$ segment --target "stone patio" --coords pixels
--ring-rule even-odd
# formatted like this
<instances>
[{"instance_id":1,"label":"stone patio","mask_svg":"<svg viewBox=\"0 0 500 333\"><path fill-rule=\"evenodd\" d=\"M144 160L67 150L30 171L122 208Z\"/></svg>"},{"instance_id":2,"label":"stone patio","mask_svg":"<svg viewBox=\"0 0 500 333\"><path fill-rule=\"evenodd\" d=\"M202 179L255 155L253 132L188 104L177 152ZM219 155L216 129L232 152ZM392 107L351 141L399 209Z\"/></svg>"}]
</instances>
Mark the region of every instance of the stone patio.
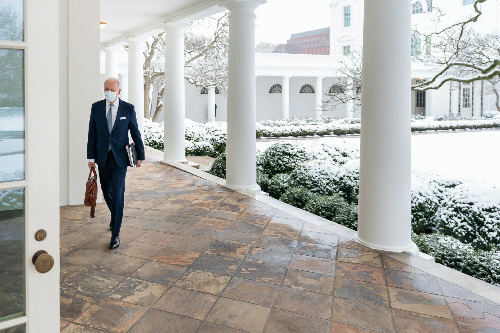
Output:
<instances>
[{"instance_id":1,"label":"stone patio","mask_svg":"<svg viewBox=\"0 0 500 333\"><path fill-rule=\"evenodd\" d=\"M61 332L111 332L170 333L303 332L314 333L354 332L500 332L500 305L457 286L335 234L313 224L226 188L180 170L154 162L146 162L140 169L130 170L127 176L126 205L119 250L109 251L109 214L104 204L98 204L95 219L89 219L89 207L75 206L61 208Z\"/></svg>"}]
</instances>

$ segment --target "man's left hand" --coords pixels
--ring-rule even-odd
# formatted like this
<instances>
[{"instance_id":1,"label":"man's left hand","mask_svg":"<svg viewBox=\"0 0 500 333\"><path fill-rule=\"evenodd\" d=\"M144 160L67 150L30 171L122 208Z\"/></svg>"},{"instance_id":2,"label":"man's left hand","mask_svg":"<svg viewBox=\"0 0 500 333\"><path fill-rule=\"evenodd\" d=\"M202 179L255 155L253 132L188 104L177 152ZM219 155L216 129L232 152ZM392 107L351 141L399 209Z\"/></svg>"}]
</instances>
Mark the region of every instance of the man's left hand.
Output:
<instances>
[{"instance_id":1,"label":"man's left hand","mask_svg":"<svg viewBox=\"0 0 500 333\"><path fill-rule=\"evenodd\" d=\"M141 167L143 161L142 160L138 160L137 163L136 167L137 165L137 167Z\"/></svg>"}]
</instances>

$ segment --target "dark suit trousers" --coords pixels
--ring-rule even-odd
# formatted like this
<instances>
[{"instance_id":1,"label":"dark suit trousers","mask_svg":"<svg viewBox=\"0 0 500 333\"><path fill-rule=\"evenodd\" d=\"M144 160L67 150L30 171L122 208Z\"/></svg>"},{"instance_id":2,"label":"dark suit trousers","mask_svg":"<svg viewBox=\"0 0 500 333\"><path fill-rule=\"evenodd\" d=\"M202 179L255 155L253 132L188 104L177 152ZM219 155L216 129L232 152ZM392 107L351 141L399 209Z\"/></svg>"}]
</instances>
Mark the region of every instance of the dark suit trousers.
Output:
<instances>
[{"instance_id":1,"label":"dark suit trousers","mask_svg":"<svg viewBox=\"0 0 500 333\"><path fill-rule=\"evenodd\" d=\"M119 235L122 222L124 205L125 180L126 176L127 168L122 168L117 165L112 151L109 151L107 157L104 169L99 171L102 192L106 203L111 214L111 225L113 226L112 235L114 237L118 237Z\"/></svg>"}]
</instances>

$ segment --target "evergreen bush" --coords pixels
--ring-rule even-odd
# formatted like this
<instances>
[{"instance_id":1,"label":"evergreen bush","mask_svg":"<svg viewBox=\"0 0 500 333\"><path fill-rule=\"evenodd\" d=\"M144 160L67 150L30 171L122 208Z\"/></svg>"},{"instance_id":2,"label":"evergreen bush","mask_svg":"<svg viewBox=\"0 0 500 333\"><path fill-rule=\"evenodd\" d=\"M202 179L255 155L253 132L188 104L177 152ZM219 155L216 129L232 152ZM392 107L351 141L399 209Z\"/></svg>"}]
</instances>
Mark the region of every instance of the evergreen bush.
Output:
<instances>
[{"instance_id":1,"label":"evergreen bush","mask_svg":"<svg viewBox=\"0 0 500 333\"><path fill-rule=\"evenodd\" d=\"M344 198L337 194L329 196L325 195L316 195L312 194L309 200L304 207L304 210L311 212L311 213L342 225L354 230L357 230L357 206L349 204Z\"/></svg>"},{"instance_id":2,"label":"evergreen bush","mask_svg":"<svg viewBox=\"0 0 500 333\"><path fill-rule=\"evenodd\" d=\"M218 156L217 157L214 161L208 173L218 177L221 178L225 179L226 177L226 152L224 152Z\"/></svg>"},{"instance_id":3,"label":"evergreen bush","mask_svg":"<svg viewBox=\"0 0 500 333\"><path fill-rule=\"evenodd\" d=\"M311 156L303 145L285 142L279 142L269 147L262 155L259 159L259 168L271 177L280 173L287 173L291 171L299 164L310 159Z\"/></svg>"},{"instance_id":4,"label":"evergreen bush","mask_svg":"<svg viewBox=\"0 0 500 333\"><path fill-rule=\"evenodd\" d=\"M269 181L268 190L269 195L273 197L274 198L279 199L283 194L290 186L290 177L292 177L288 174L287 174L282 173L274 175Z\"/></svg>"},{"instance_id":5,"label":"evergreen bush","mask_svg":"<svg viewBox=\"0 0 500 333\"><path fill-rule=\"evenodd\" d=\"M420 251L430 255L434 257L436 262L448 267L462 272L470 276L477 278L494 285L500 286L500 253L497 247L491 251L475 250L471 245L463 244L458 240L450 236L446 236L437 234L421 234L419 235L413 234L412 239L418 247Z\"/></svg>"},{"instance_id":6,"label":"evergreen bush","mask_svg":"<svg viewBox=\"0 0 500 333\"><path fill-rule=\"evenodd\" d=\"M290 173L290 186L295 187L304 187L315 193L323 195L332 195L337 192L346 200L351 203L357 203L357 199L359 191L359 171L354 169L348 169L332 163L314 160L301 164Z\"/></svg>"},{"instance_id":7,"label":"evergreen bush","mask_svg":"<svg viewBox=\"0 0 500 333\"><path fill-rule=\"evenodd\" d=\"M257 169L256 176L256 181L258 185L259 185L262 191L267 192L268 192L268 188L270 181L268 175L258 170Z\"/></svg>"},{"instance_id":8,"label":"evergreen bush","mask_svg":"<svg viewBox=\"0 0 500 333\"><path fill-rule=\"evenodd\" d=\"M438 222L438 228L445 234L453 237L466 244L469 244L476 249L489 250L495 245L500 244L500 207L498 204L497 189L486 183L465 183L449 190L449 195L446 196L437 214Z\"/></svg>"},{"instance_id":9,"label":"evergreen bush","mask_svg":"<svg viewBox=\"0 0 500 333\"><path fill-rule=\"evenodd\" d=\"M307 189L303 187L296 187L288 189L280 198L280 201L282 201L293 206L298 208L303 209L304 207L311 198L313 194Z\"/></svg>"}]
</instances>

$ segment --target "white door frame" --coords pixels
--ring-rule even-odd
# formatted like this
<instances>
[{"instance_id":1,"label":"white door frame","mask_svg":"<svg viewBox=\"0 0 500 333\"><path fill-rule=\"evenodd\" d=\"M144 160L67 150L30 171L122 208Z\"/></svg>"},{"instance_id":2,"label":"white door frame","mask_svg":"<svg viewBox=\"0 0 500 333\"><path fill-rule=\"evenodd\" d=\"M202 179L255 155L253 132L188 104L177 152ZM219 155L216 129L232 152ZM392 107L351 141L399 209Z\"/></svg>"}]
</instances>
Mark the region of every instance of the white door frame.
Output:
<instances>
[{"instance_id":1,"label":"white door frame","mask_svg":"<svg viewBox=\"0 0 500 333\"><path fill-rule=\"evenodd\" d=\"M59 276L60 270L59 257L59 0L24 0L24 18L25 38L23 42L0 42L0 48L24 49L25 101L25 180L0 184L0 190L25 188L25 217L26 221L25 238L26 314L27 315L0 323L0 330L26 323L28 333L59 332L60 327L59 302ZM43 274L37 272L32 262L33 254L40 250L45 250L54 258L55 264L50 272ZM44 229L47 233L46 240L36 241L34 235L38 229Z\"/></svg>"}]
</instances>

